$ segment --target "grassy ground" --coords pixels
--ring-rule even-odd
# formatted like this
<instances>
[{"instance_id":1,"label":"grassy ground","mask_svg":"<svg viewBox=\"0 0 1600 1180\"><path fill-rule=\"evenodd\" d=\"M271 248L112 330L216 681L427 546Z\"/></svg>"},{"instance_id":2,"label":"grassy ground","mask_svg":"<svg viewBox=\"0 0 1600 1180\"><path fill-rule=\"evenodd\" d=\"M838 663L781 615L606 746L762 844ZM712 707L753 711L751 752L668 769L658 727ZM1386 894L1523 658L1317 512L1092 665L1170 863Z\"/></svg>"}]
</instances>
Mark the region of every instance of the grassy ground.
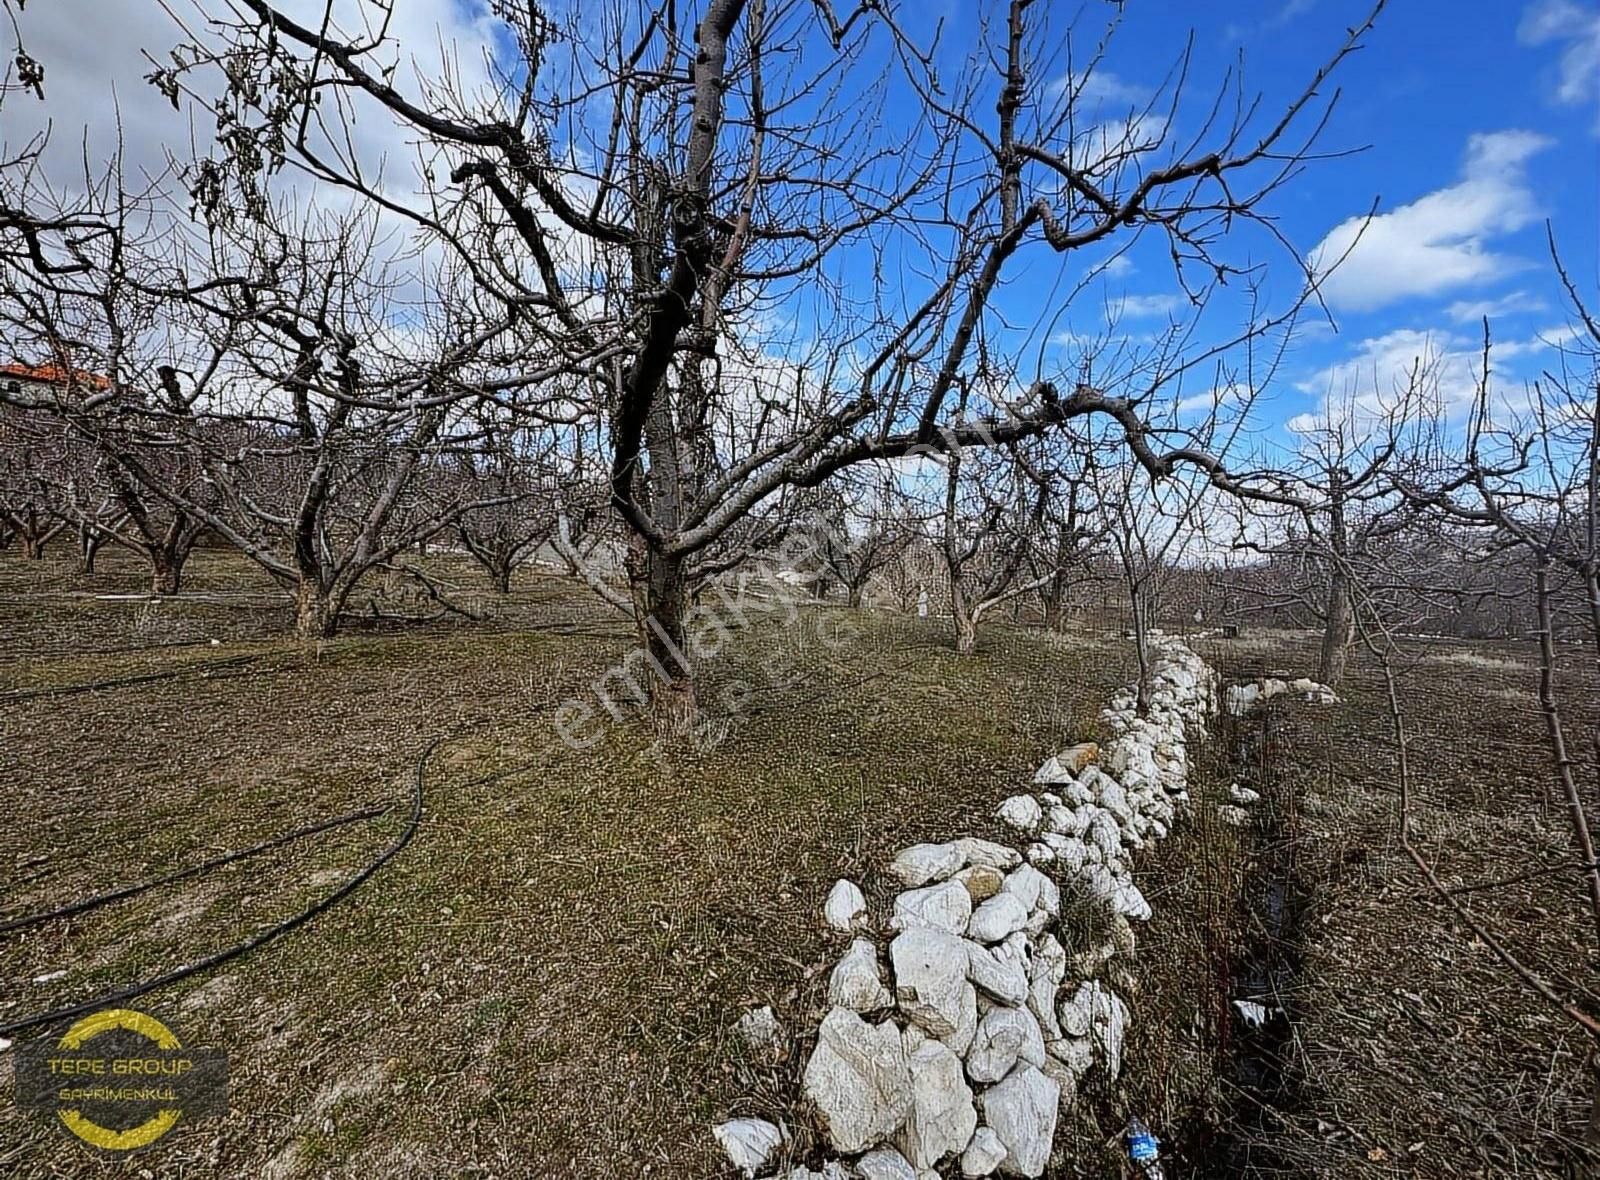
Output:
<instances>
[{"instance_id":1,"label":"grassy ground","mask_svg":"<svg viewBox=\"0 0 1600 1180\"><path fill-rule=\"evenodd\" d=\"M162 604L97 596L138 592L143 575L113 554L93 580L0 553L0 806L0 888L7 917L156 875L377 800L392 811L97 912L0 939L0 1023L157 974L241 939L322 896L395 836L421 749L444 738L427 771L425 820L412 846L351 898L280 943L142 1001L195 1042L231 1053L232 1113L166 1138L149 1166L164 1176L721 1176L708 1125L714 1117L787 1111L799 1063L744 1061L727 1029L748 1006L771 1002L790 1029L814 1028L831 953L814 916L836 875L862 875L914 839L990 830L989 812L1059 743L1093 733L1097 708L1129 671L1121 647L1086 638L1065 645L990 625L975 657L956 658L937 623L822 610L742 631L707 671L707 699L723 700L736 682L755 688L745 716L708 724L698 745L661 753L641 723L608 724L582 753L556 739L553 708L588 688L630 646L627 630L594 599L563 580L529 574L487 622L368 623L311 650L284 638L289 614L273 588L227 557L197 557L183 600ZM0 1173L20 1178L128 1175L8 1105L0 1114ZM474 573L442 564L439 572L469 587Z\"/></svg>"}]
</instances>

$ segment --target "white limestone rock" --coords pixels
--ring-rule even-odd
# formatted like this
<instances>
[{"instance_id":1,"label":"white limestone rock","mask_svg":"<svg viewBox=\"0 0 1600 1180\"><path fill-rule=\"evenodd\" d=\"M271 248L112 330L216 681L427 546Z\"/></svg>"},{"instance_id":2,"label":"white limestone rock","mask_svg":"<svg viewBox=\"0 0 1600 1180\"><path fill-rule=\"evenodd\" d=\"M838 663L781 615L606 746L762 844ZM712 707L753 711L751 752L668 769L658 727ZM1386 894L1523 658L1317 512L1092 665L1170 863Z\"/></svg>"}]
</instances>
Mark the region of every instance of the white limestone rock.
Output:
<instances>
[{"instance_id":1,"label":"white limestone rock","mask_svg":"<svg viewBox=\"0 0 1600 1180\"><path fill-rule=\"evenodd\" d=\"M1088 860L1087 848L1082 840L1075 837L1061 838L1060 843L1051 843L1050 847L1063 872L1069 875L1074 875L1082 869Z\"/></svg>"},{"instance_id":2,"label":"white limestone rock","mask_svg":"<svg viewBox=\"0 0 1600 1180\"><path fill-rule=\"evenodd\" d=\"M991 1127L980 1125L960 1158L961 1175L971 1180L992 1175L1006 1157L1006 1147Z\"/></svg>"},{"instance_id":3,"label":"white limestone rock","mask_svg":"<svg viewBox=\"0 0 1600 1180\"><path fill-rule=\"evenodd\" d=\"M1046 1041L1062 1037L1055 1010L1057 995L1066 973L1067 964L1065 951L1055 937L1047 934L1040 939L1036 946L1030 970L1030 993L1027 1006L1038 1021Z\"/></svg>"},{"instance_id":4,"label":"white limestone rock","mask_svg":"<svg viewBox=\"0 0 1600 1180\"><path fill-rule=\"evenodd\" d=\"M1027 925L1030 909L1015 895L1003 890L996 895L980 904L972 913L966 928L968 937L980 942L990 944L998 942Z\"/></svg>"},{"instance_id":5,"label":"white limestone rock","mask_svg":"<svg viewBox=\"0 0 1600 1180\"><path fill-rule=\"evenodd\" d=\"M1069 1037L1086 1037L1090 1032L1093 1018L1094 1000L1098 985L1090 981L1085 981L1073 996L1062 1000L1058 1007L1057 1012L1060 1028Z\"/></svg>"},{"instance_id":6,"label":"white limestone rock","mask_svg":"<svg viewBox=\"0 0 1600 1180\"><path fill-rule=\"evenodd\" d=\"M973 911L972 897L961 882L947 881L939 884L905 891L897 895L890 924L892 929L901 931L917 928L929 928L959 935L965 933Z\"/></svg>"},{"instance_id":7,"label":"white limestone rock","mask_svg":"<svg viewBox=\"0 0 1600 1180\"><path fill-rule=\"evenodd\" d=\"M1014 848L977 837L960 837L950 842L960 853L964 866L972 866L992 868L1004 871L1014 868L1022 862L1022 855Z\"/></svg>"},{"instance_id":8,"label":"white limestone rock","mask_svg":"<svg viewBox=\"0 0 1600 1180\"><path fill-rule=\"evenodd\" d=\"M1227 689L1226 698L1228 711L1235 716L1242 715L1255 705L1262 695L1260 686L1254 683L1232 686Z\"/></svg>"},{"instance_id":9,"label":"white limestone rock","mask_svg":"<svg viewBox=\"0 0 1600 1180\"><path fill-rule=\"evenodd\" d=\"M1120 1075L1121 1057L1129 1010L1118 995L1095 982L1091 1006L1091 1037L1100 1053L1109 1078L1114 1081Z\"/></svg>"},{"instance_id":10,"label":"white limestone rock","mask_svg":"<svg viewBox=\"0 0 1600 1180\"><path fill-rule=\"evenodd\" d=\"M1064 1113L1071 1109L1076 1100L1078 1079L1082 1076L1058 1059L1047 1054L1043 1063L1039 1068L1044 1075L1057 1085L1059 1110Z\"/></svg>"},{"instance_id":11,"label":"white limestone rock","mask_svg":"<svg viewBox=\"0 0 1600 1180\"><path fill-rule=\"evenodd\" d=\"M1066 785L1062 793L1062 804L1072 809L1077 809L1094 802L1095 798L1090 776L1103 777L1102 772L1092 767L1085 770L1078 780Z\"/></svg>"},{"instance_id":12,"label":"white limestone rock","mask_svg":"<svg viewBox=\"0 0 1600 1180\"><path fill-rule=\"evenodd\" d=\"M1047 1166L1059 1109L1059 1087L1035 1066L1020 1062L1002 1081L979 1094L984 1123L992 1129L1006 1149L1006 1154L999 1166L1002 1174L1028 1178L1038 1178Z\"/></svg>"},{"instance_id":13,"label":"white limestone rock","mask_svg":"<svg viewBox=\"0 0 1600 1180\"><path fill-rule=\"evenodd\" d=\"M1152 917L1152 910L1142 893L1130 880L1117 883L1112 900L1114 909L1116 913L1135 920L1146 921Z\"/></svg>"},{"instance_id":14,"label":"white limestone rock","mask_svg":"<svg viewBox=\"0 0 1600 1180\"><path fill-rule=\"evenodd\" d=\"M713 1135L734 1166L747 1177L753 1177L765 1168L770 1158L783 1141L784 1135L780 1127L763 1119L753 1118L738 1118L713 1126Z\"/></svg>"},{"instance_id":15,"label":"white limestone rock","mask_svg":"<svg viewBox=\"0 0 1600 1180\"><path fill-rule=\"evenodd\" d=\"M1011 871L1004 880L1002 891L1015 895L1030 912L1037 908L1042 908L1053 917L1060 912L1060 892L1054 881L1031 865L1024 864Z\"/></svg>"},{"instance_id":16,"label":"white limestone rock","mask_svg":"<svg viewBox=\"0 0 1600 1180\"><path fill-rule=\"evenodd\" d=\"M782 1031L775 1014L769 1005L747 1012L735 1024L735 1031L749 1048L758 1053L775 1053L782 1049Z\"/></svg>"},{"instance_id":17,"label":"white limestone rock","mask_svg":"<svg viewBox=\"0 0 1600 1180\"><path fill-rule=\"evenodd\" d=\"M839 879L831 889L824 906L824 921L827 926L839 932L853 933L866 918L866 901L861 891L851 880Z\"/></svg>"},{"instance_id":18,"label":"white limestone rock","mask_svg":"<svg viewBox=\"0 0 1600 1180\"><path fill-rule=\"evenodd\" d=\"M957 1025L955 1031L946 1036L939 1038L959 1056L964 1056L969 1050L975 1036L978 1022L978 994L974 985L969 981L963 985L961 994Z\"/></svg>"},{"instance_id":19,"label":"white limestone rock","mask_svg":"<svg viewBox=\"0 0 1600 1180\"><path fill-rule=\"evenodd\" d=\"M1114 817L1108 811L1096 811L1088 825L1087 840L1100 849L1103 856L1108 860L1120 857L1122 853L1122 842L1121 833Z\"/></svg>"},{"instance_id":20,"label":"white limestone rock","mask_svg":"<svg viewBox=\"0 0 1600 1180\"><path fill-rule=\"evenodd\" d=\"M891 863L889 871L905 886L915 888L931 883L945 881L963 867L963 859L960 849L952 843L937 844L921 843L904 849Z\"/></svg>"},{"instance_id":21,"label":"white limestone rock","mask_svg":"<svg viewBox=\"0 0 1600 1180\"><path fill-rule=\"evenodd\" d=\"M835 1150L848 1154L861 1152L885 1139L901 1126L911 1105L910 1078L900 1029L890 1020L873 1026L845 1007L834 1007L824 1019L819 1030L818 1042L804 1073L804 1093L817 1106Z\"/></svg>"},{"instance_id":22,"label":"white limestone rock","mask_svg":"<svg viewBox=\"0 0 1600 1180\"><path fill-rule=\"evenodd\" d=\"M1031 795L1020 794L1009 797L998 806L996 811L997 817L1010 826L1022 832L1031 832L1037 829L1042 819L1042 809L1037 799Z\"/></svg>"},{"instance_id":23,"label":"white limestone rock","mask_svg":"<svg viewBox=\"0 0 1600 1180\"><path fill-rule=\"evenodd\" d=\"M895 996L903 1013L933 1036L943 1038L957 1033L963 1022L963 1015L970 995L975 1017L975 994L967 978L969 964L964 940L941 930L919 927L904 931L895 938L890 947Z\"/></svg>"},{"instance_id":24,"label":"white limestone rock","mask_svg":"<svg viewBox=\"0 0 1600 1180\"><path fill-rule=\"evenodd\" d=\"M907 1054L911 1078L912 1103L905 1122L894 1142L913 1167L929 1168L948 1155L962 1151L969 1142L977 1124L972 1092L963 1076L961 1060L949 1047L938 1041L927 1041Z\"/></svg>"},{"instance_id":25,"label":"white limestone rock","mask_svg":"<svg viewBox=\"0 0 1600 1180\"><path fill-rule=\"evenodd\" d=\"M857 1012L866 1012L890 1006L894 1002L893 996L884 983L873 943L866 939L856 939L835 967L829 979L828 996L831 1004L845 1007Z\"/></svg>"},{"instance_id":26,"label":"white limestone rock","mask_svg":"<svg viewBox=\"0 0 1600 1180\"><path fill-rule=\"evenodd\" d=\"M1041 1067L1047 1055L1046 1045L1037 1020L1027 1008L994 1007L979 1022L975 1037L966 1059L967 1074L975 1083L988 1084L996 1082L1008 1074L1019 1060Z\"/></svg>"},{"instance_id":27,"label":"white limestone rock","mask_svg":"<svg viewBox=\"0 0 1600 1180\"><path fill-rule=\"evenodd\" d=\"M1108 903L1113 902L1117 896L1118 883L1114 875L1101 864L1089 864L1081 871L1079 879L1085 893L1095 900Z\"/></svg>"},{"instance_id":28,"label":"white limestone rock","mask_svg":"<svg viewBox=\"0 0 1600 1180\"><path fill-rule=\"evenodd\" d=\"M1074 825L1076 813L1062 804L1051 804L1043 808L1043 821L1046 832L1060 835L1075 834Z\"/></svg>"},{"instance_id":29,"label":"white limestone rock","mask_svg":"<svg viewBox=\"0 0 1600 1180\"><path fill-rule=\"evenodd\" d=\"M1061 1065L1075 1080L1080 1079L1094 1064L1094 1045L1089 1038L1069 1038L1046 1042L1046 1050L1048 1057Z\"/></svg>"},{"instance_id":30,"label":"white limestone rock","mask_svg":"<svg viewBox=\"0 0 1600 1180\"><path fill-rule=\"evenodd\" d=\"M1230 796L1233 802L1241 806L1248 806L1259 803L1261 796L1256 790L1243 786L1237 783L1232 783L1229 789Z\"/></svg>"},{"instance_id":31,"label":"white limestone rock","mask_svg":"<svg viewBox=\"0 0 1600 1180\"><path fill-rule=\"evenodd\" d=\"M991 949L970 940L965 940L968 954L968 977L979 990L998 1003L1010 1006L1023 1005L1029 994L1029 981L1026 962L1013 946L1004 944Z\"/></svg>"},{"instance_id":32,"label":"white limestone rock","mask_svg":"<svg viewBox=\"0 0 1600 1180\"><path fill-rule=\"evenodd\" d=\"M997 868L984 865L978 865L962 869L953 878L965 887L975 904L986 900L1000 891L1005 881L1005 875Z\"/></svg>"},{"instance_id":33,"label":"white limestone rock","mask_svg":"<svg viewBox=\"0 0 1600 1180\"><path fill-rule=\"evenodd\" d=\"M869 1152L856 1161L855 1168L862 1180L919 1180L918 1170L897 1150L886 1145Z\"/></svg>"}]
</instances>

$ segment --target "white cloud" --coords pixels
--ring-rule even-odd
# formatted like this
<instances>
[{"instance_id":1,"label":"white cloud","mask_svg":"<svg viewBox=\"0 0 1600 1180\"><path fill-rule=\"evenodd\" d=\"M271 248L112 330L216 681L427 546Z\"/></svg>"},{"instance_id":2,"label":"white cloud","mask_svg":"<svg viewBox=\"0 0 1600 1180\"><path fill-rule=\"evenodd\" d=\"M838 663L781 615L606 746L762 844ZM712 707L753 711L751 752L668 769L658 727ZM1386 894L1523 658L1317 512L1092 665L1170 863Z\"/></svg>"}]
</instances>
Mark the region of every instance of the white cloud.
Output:
<instances>
[{"instance_id":1,"label":"white cloud","mask_svg":"<svg viewBox=\"0 0 1600 1180\"><path fill-rule=\"evenodd\" d=\"M1548 306L1543 300L1519 290L1497 298L1471 301L1456 301L1446 309L1447 317L1458 323L1477 323L1486 318L1493 320L1545 310Z\"/></svg>"},{"instance_id":2,"label":"white cloud","mask_svg":"<svg viewBox=\"0 0 1600 1180\"><path fill-rule=\"evenodd\" d=\"M1113 318L1142 318L1169 317L1184 305L1185 300L1177 295L1164 294L1160 295L1125 295L1112 303Z\"/></svg>"},{"instance_id":3,"label":"white cloud","mask_svg":"<svg viewBox=\"0 0 1600 1180\"><path fill-rule=\"evenodd\" d=\"M1505 360L1562 348L1580 338L1582 334L1574 325L1558 325L1543 329L1528 338L1497 341L1493 343L1493 354L1496 359Z\"/></svg>"},{"instance_id":4,"label":"white cloud","mask_svg":"<svg viewBox=\"0 0 1600 1180\"><path fill-rule=\"evenodd\" d=\"M70 190L82 186L85 156L92 172L99 172L120 148L130 187L142 173L160 174L170 153L182 163L211 149L215 119L186 96L177 111L146 79L155 63L170 65L172 49L187 39L184 29L157 4L108 4L100 0L60 0L52 5L30 5L18 18L27 50L45 65L44 101L20 94L8 97L0 143L14 150L48 128L51 142L42 162L51 181ZM397 86L414 91L420 76L438 77L444 54L468 96L479 97L492 80L485 54L501 27L482 0L410 0L394 6L388 33L405 49L377 53L377 66L392 65ZM366 177L382 176L384 190L403 199L419 191L414 133L369 101L352 99L358 109L349 124L350 145ZM353 0L335 0L333 27L353 37L370 29L371 8ZM208 21L204 0L180 0L171 7L176 16L204 36ZM282 6L292 18L317 24L325 6L318 0L287 0ZM200 95L210 99L221 91L220 75L201 73L189 78ZM305 181L291 168L274 178L274 193L301 188ZM335 208L350 203L323 190L321 203Z\"/></svg>"},{"instance_id":5,"label":"white cloud","mask_svg":"<svg viewBox=\"0 0 1600 1180\"><path fill-rule=\"evenodd\" d=\"M1237 410L1255 401L1256 392L1247 386L1231 385L1213 387L1202 392L1179 398L1174 408L1176 414L1182 416L1200 412L1210 413Z\"/></svg>"},{"instance_id":6,"label":"white cloud","mask_svg":"<svg viewBox=\"0 0 1600 1180\"><path fill-rule=\"evenodd\" d=\"M1320 397L1317 410L1292 417L1287 424L1289 430L1305 433L1326 429L1330 422L1381 418L1393 409L1404 395L1414 371L1422 372L1435 387L1445 409L1463 409L1470 403L1478 384L1479 358L1468 338L1408 329L1400 329L1362 341L1353 356L1328 366L1296 385L1303 391Z\"/></svg>"},{"instance_id":7,"label":"white cloud","mask_svg":"<svg viewBox=\"0 0 1600 1180\"><path fill-rule=\"evenodd\" d=\"M1350 310L1373 310L1413 296L1435 295L1458 287L1486 283L1521 268L1521 261L1489 250L1490 239L1521 229L1537 216L1537 203L1526 176L1526 161L1553 142L1541 135L1523 129L1471 136L1461 181L1370 220L1355 216L1335 227L1311 253L1311 262L1319 271L1334 265L1347 250L1350 254L1325 281L1322 292L1331 304Z\"/></svg>"},{"instance_id":8,"label":"white cloud","mask_svg":"<svg viewBox=\"0 0 1600 1180\"><path fill-rule=\"evenodd\" d=\"M1089 70L1068 74L1051 82L1046 89L1051 98L1070 93L1074 94L1078 103L1088 107L1145 105L1152 92L1146 87L1128 80L1100 65Z\"/></svg>"},{"instance_id":9,"label":"white cloud","mask_svg":"<svg viewBox=\"0 0 1600 1180\"><path fill-rule=\"evenodd\" d=\"M1301 391L1319 398L1316 410L1294 416L1286 424L1290 430L1305 433L1327 428L1330 420L1370 423L1381 418L1400 402L1416 372L1425 396L1434 401L1446 418L1458 418L1470 406L1480 383L1482 371L1482 340L1472 335L1399 329L1361 341L1352 356L1329 365L1295 385ZM1523 338L1494 339L1489 359L1495 404L1506 408L1523 405L1523 379L1537 374L1537 364L1524 369L1511 363L1557 348L1578 335L1572 327L1559 325Z\"/></svg>"},{"instance_id":10,"label":"white cloud","mask_svg":"<svg viewBox=\"0 0 1600 1180\"><path fill-rule=\"evenodd\" d=\"M1526 10L1518 30L1519 41L1534 46L1555 42L1563 44L1557 79L1556 97L1562 102L1573 105L1600 100L1600 9L1575 3L1571 0L1539 0Z\"/></svg>"},{"instance_id":11,"label":"white cloud","mask_svg":"<svg viewBox=\"0 0 1600 1180\"><path fill-rule=\"evenodd\" d=\"M1271 31L1280 29L1311 10L1316 5L1316 0L1287 0L1278 11L1263 21L1257 26L1247 23L1233 22L1225 26L1223 37L1225 42L1236 42L1243 39L1257 29Z\"/></svg>"}]
</instances>

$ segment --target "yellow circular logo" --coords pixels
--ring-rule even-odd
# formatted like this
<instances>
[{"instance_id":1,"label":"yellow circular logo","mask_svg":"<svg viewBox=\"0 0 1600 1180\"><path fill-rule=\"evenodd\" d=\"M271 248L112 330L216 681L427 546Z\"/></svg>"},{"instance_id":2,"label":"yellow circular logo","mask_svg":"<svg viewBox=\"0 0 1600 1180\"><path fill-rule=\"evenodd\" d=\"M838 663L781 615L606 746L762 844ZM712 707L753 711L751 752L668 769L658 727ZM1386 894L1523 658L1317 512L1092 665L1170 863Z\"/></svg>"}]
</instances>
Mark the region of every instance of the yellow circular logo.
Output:
<instances>
[{"instance_id":1,"label":"yellow circular logo","mask_svg":"<svg viewBox=\"0 0 1600 1180\"><path fill-rule=\"evenodd\" d=\"M109 1129L92 1121L75 1107L57 1111L61 1121L72 1134L96 1147L113 1151L127 1151L146 1146L171 1130L181 1117L181 1109L165 1108L138 1125L121 1131ZM63 1035L57 1045L64 1050L81 1050L92 1039L113 1029L120 1028L141 1035L162 1051L182 1048L179 1039L164 1024L152 1017L130 1009L114 1009L97 1013L80 1020Z\"/></svg>"},{"instance_id":2,"label":"yellow circular logo","mask_svg":"<svg viewBox=\"0 0 1600 1180\"><path fill-rule=\"evenodd\" d=\"M62 1128L84 1143L108 1152L127 1153L153 1145L183 1120L227 1113L227 1057L219 1049L187 1049L167 1024L143 1012L120 1008L100 1011L76 1021L59 1039L39 1041L19 1048L15 1071L19 1105L53 1113Z\"/></svg>"}]
</instances>

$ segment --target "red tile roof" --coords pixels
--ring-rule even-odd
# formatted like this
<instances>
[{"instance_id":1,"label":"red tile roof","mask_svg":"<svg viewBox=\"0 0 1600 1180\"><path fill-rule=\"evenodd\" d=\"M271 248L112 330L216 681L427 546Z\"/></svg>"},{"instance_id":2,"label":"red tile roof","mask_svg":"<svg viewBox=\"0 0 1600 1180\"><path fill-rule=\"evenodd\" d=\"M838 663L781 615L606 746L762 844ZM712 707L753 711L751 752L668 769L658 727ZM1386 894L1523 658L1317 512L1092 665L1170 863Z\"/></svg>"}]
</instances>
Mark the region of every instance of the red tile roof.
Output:
<instances>
[{"instance_id":1,"label":"red tile roof","mask_svg":"<svg viewBox=\"0 0 1600 1180\"><path fill-rule=\"evenodd\" d=\"M17 378L57 385L76 384L97 391L107 390L112 383L105 377L85 370L68 370L53 364L39 365L11 364L0 366L0 378Z\"/></svg>"}]
</instances>

